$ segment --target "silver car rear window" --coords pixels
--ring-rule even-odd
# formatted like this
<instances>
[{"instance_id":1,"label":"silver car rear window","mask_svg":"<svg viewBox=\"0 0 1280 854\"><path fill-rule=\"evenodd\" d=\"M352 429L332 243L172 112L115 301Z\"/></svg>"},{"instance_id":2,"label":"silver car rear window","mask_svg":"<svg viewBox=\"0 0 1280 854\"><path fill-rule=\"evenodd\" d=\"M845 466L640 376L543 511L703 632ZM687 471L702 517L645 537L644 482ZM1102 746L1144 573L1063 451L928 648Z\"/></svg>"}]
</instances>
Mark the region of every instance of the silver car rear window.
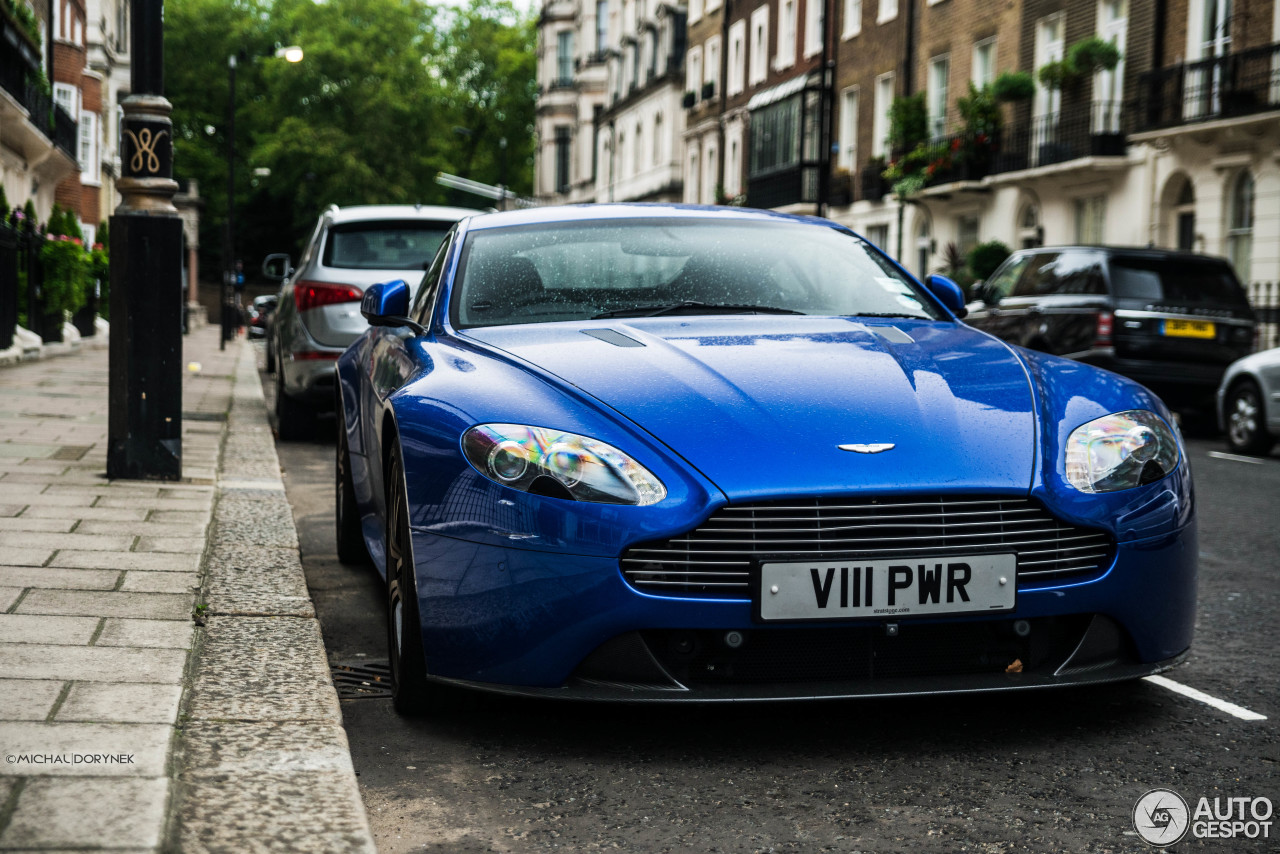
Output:
<instances>
[{"instance_id":1,"label":"silver car rear window","mask_svg":"<svg viewBox=\"0 0 1280 854\"><path fill-rule=\"evenodd\" d=\"M350 269L377 269L398 270L423 269L431 262L445 235L452 226L452 222L426 222L418 221L382 222L356 223L331 227L326 240L323 255L323 266Z\"/></svg>"}]
</instances>

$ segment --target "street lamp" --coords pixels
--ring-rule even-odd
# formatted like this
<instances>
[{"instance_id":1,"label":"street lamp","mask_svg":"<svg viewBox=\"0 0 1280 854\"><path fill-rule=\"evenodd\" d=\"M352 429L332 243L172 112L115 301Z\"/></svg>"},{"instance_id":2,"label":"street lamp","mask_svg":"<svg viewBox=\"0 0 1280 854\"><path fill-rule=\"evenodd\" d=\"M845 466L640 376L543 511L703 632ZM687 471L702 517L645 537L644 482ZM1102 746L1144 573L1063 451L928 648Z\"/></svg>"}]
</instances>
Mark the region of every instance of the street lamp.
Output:
<instances>
[{"instance_id":1,"label":"street lamp","mask_svg":"<svg viewBox=\"0 0 1280 854\"><path fill-rule=\"evenodd\" d=\"M239 54L230 54L228 60L229 98L228 102L227 207L224 241L224 269L220 294L221 327L220 350L225 350L226 341L230 338L237 323L232 323L228 294L228 287L234 284L240 272L236 269L235 222L235 130L236 94L236 72L239 59L247 58L243 51ZM296 45L275 48L273 56L295 64L304 58L303 48Z\"/></svg>"}]
</instances>

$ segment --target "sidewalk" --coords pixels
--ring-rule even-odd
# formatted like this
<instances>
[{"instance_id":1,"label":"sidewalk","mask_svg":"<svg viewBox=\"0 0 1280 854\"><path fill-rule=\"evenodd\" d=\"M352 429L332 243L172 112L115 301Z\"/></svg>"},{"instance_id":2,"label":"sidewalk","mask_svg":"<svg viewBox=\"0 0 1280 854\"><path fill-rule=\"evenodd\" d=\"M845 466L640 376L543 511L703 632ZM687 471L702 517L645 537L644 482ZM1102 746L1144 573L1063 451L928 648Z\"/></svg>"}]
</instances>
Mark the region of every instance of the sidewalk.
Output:
<instances>
[{"instance_id":1,"label":"sidewalk","mask_svg":"<svg viewBox=\"0 0 1280 854\"><path fill-rule=\"evenodd\" d=\"M206 327L184 338L183 482L106 481L108 350L95 342L70 355L0 369L0 756L0 850L373 851L319 631L307 591L251 347L239 339L219 352L217 327Z\"/></svg>"}]
</instances>

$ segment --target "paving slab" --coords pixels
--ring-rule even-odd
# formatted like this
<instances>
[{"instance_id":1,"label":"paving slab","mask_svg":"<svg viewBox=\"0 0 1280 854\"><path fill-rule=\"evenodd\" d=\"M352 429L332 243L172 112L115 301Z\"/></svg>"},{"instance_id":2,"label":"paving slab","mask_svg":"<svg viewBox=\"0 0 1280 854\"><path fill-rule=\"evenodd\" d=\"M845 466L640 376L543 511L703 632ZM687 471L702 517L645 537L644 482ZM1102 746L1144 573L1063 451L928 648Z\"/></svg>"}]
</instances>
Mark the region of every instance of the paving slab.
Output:
<instances>
[{"instance_id":1,"label":"paving slab","mask_svg":"<svg viewBox=\"0 0 1280 854\"><path fill-rule=\"evenodd\" d=\"M95 683L78 682L73 685L55 718L59 722L78 721L171 724L176 723L183 687L177 684Z\"/></svg>"},{"instance_id":2,"label":"paving slab","mask_svg":"<svg viewBox=\"0 0 1280 854\"><path fill-rule=\"evenodd\" d=\"M0 586L0 613L6 613L24 592L23 588L6 587Z\"/></svg>"},{"instance_id":3,"label":"paving slab","mask_svg":"<svg viewBox=\"0 0 1280 854\"><path fill-rule=\"evenodd\" d=\"M180 553L200 554L205 549L206 541L203 536L181 537L144 537L138 537L136 551L143 552Z\"/></svg>"},{"instance_id":4,"label":"paving slab","mask_svg":"<svg viewBox=\"0 0 1280 854\"><path fill-rule=\"evenodd\" d=\"M213 519L219 527L219 541L236 543L242 545L258 545L279 548L298 548L298 543L295 525L287 499L283 493L270 493L272 497L267 499L240 497L239 493L229 493L219 500Z\"/></svg>"},{"instance_id":5,"label":"paving slab","mask_svg":"<svg viewBox=\"0 0 1280 854\"><path fill-rule=\"evenodd\" d=\"M108 618L96 643L97 647L131 647L140 648L191 649L195 625L189 620L176 621Z\"/></svg>"},{"instance_id":6,"label":"paving slab","mask_svg":"<svg viewBox=\"0 0 1280 854\"><path fill-rule=\"evenodd\" d=\"M179 649L114 648L98 645L85 647L52 645L0 643L0 678L29 678L36 675L46 679L115 682L155 682L176 684L182 682L187 651Z\"/></svg>"},{"instance_id":7,"label":"paving slab","mask_svg":"<svg viewBox=\"0 0 1280 854\"><path fill-rule=\"evenodd\" d=\"M78 615L106 617L129 617L162 620L176 620L189 615L194 604L194 594L107 592L96 592L72 590L50 590L39 589L29 591L14 613L27 614Z\"/></svg>"},{"instance_id":8,"label":"paving slab","mask_svg":"<svg viewBox=\"0 0 1280 854\"><path fill-rule=\"evenodd\" d=\"M44 532L69 533L75 525L77 520L30 517L25 515L17 517L0 517L0 531Z\"/></svg>"},{"instance_id":9,"label":"paving slab","mask_svg":"<svg viewBox=\"0 0 1280 854\"><path fill-rule=\"evenodd\" d=\"M125 574L125 580L119 590L127 592L184 593L193 593L200 588L200 577L193 573L138 571L130 571Z\"/></svg>"},{"instance_id":10,"label":"paving slab","mask_svg":"<svg viewBox=\"0 0 1280 854\"><path fill-rule=\"evenodd\" d=\"M36 505L28 507L22 517L51 518L72 518L83 521L87 520L112 522L135 521L144 521L147 517L147 509L130 509L95 507L80 507L69 513L65 508L52 506L40 506Z\"/></svg>"},{"instance_id":11,"label":"paving slab","mask_svg":"<svg viewBox=\"0 0 1280 854\"><path fill-rule=\"evenodd\" d=\"M118 584L121 572L117 570L38 567L12 567L0 566L0 585L8 587L32 587L56 589L87 590L111 590Z\"/></svg>"},{"instance_id":12,"label":"paving slab","mask_svg":"<svg viewBox=\"0 0 1280 854\"><path fill-rule=\"evenodd\" d=\"M230 545L219 542L212 547L208 562L205 600L214 614L222 614L314 616L314 611L297 550L293 549Z\"/></svg>"},{"instance_id":13,"label":"paving slab","mask_svg":"<svg viewBox=\"0 0 1280 854\"><path fill-rule=\"evenodd\" d=\"M61 681L38 679L0 679L0 721L45 721L66 684ZM4 798L0 794L0 806Z\"/></svg>"},{"instance_id":14,"label":"paving slab","mask_svg":"<svg viewBox=\"0 0 1280 854\"><path fill-rule=\"evenodd\" d=\"M28 643L84 646L89 644L101 621L97 616L54 616L19 614L0 614L0 643Z\"/></svg>"},{"instance_id":15,"label":"paving slab","mask_svg":"<svg viewBox=\"0 0 1280 854\"><path fill-rule=\"evenodd\" d=\"M48 564L53 567L186 572L197 572L200 568L200 555L191 553L127 552L85 552L73 550L59 550L56 555Z\"/></svg>"},{"instance_id":16,"label":"paving slab","mask_svg":"<svg viewBox=\"0 0 1280 854\"><path fill-rule=\"evenodd\" d=\"M128 534L147 537L203 537L207 525L203 523L176 523L170 524L147 521L103 521L87 520L79 523L76 528L76 533L99 534ZM4 529L4 525L0 525L0 530ZM21 517L15 521L21 521Z\"/></svg>"},{"instance_id":17,"label":"paving slab","mask_svg":"<svg viewBox=\"0 0 1280 854\"><path fill-rule=\"evenodd\" d=\"M0 566L20 566L37 567L42 566L49 562L54 553L53 549L21 548L0 548Z\"/></svg>"},{"instance_id":18,"label":"paving slab","mask_svg":"<svg viewBox=\"0 0 1280 854\"><path fill-rule=\"evenodd\" d=\"M34 549L53 544L61 548L96 551L127 551L132 548L135 538L130 535L114 535L64 534L52 539L46 534L9 531L0 531L0 551L6 551L9 547Z\"/></svg>"},{"instance_id":19,"label":"paving slab","mask_svg":"<svg viewBox=\"0 0 1280 854\"><path fill-rule=\"evenodd\" d=\"M159 846L169 797L169 782L166 777L149 778L93 779L55 778L32 779L26 782L8 827L0 833L0 849L22 849L81 848L90 840L116 847L150 850ZM129 809L121 809L120 804L129 804Z\"/></svg>"}]
</instances>

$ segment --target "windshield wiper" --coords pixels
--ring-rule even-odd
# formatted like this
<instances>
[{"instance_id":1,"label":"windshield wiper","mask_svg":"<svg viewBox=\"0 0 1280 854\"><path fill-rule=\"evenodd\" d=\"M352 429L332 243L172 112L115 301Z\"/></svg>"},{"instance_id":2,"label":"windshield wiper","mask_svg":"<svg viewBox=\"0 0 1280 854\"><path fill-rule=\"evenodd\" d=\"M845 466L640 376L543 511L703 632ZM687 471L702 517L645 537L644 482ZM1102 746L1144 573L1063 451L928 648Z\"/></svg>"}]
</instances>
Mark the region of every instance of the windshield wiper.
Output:
<instances>
[{"instance_id":1,"label":"windshield wiper","mask_svg":"<svg viewBox=\"0 0 1280 854\"><path fill-rule=\"evenodd\" d=\"M929 319L926 315L902 313L874 313L859 312L849 316L857 317L880 318L896 318L919 319Z\"/></svg>"},{"instance_id":2,"label":"windshield wiper","mask_svg":"<svg viewBox=\"0 0 1280 854\"><path fill-rule=\"evenodd\" d=\"M724 303L716 304L690 300L686 300L678 303L640 306L607 311L593 316L592 319L599 319L617 317L652 317L689 311L696 313L703 311L711 313L748 313L802 315L806 312L790 309L770 306L743 304L730 304Z\"/></svg>"}]
</instances>

